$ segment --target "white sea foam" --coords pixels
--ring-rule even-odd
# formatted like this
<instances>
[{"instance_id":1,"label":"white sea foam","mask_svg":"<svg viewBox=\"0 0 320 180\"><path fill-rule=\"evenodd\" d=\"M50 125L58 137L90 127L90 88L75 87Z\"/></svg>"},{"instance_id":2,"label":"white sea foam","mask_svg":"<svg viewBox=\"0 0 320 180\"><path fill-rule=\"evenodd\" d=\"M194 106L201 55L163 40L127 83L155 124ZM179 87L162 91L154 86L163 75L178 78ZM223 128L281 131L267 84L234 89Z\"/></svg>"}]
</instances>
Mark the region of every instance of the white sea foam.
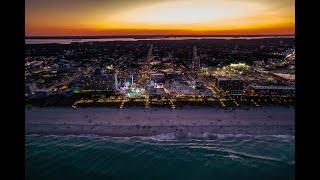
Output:
<instances>
[{"instance_id":1,"label":"white sea foam","mask_svg":"<svg viewBox=\"0 0 320 180\"><path fill-rule=\"evenodd\" d=\"M228 156L224 156L231 159L233 160L236 159L242 159L242 158L238 156L233 154L229 154Z\"/></svg>"},{"instance_id":2,"label":"white sea foam","mask_svg":"<svg viewBox=\"0 0 320 180\"><path fill-rule=\"evenodd\" d=\"M157 140L155 141L169 140L173 140L177 139L177 137L175 133L163 133L158 135L152 136L148 139Z\"/></svg>"},{"instance_id":3,"label":"white sea foam","mask_svg":"<svg viewBox=\"0 0 320 180\"><path fill-rule=\"evenodd\" d=\"M162 133L157 135L149 136L108 136L93 134L79 134L57 135L53 135L29 134L25 136L30 137L34 137L41 136L51 138L59 137L63 137L67 139L71 139L76 137L80 138L84 138L104 140L116 139L121 140L148 140L160 141L183 140L214 140L212 141L219 140L224 140L233 139L235 140L239 138L244 139L272 139L284 141L290 141L295 139L295 135L278 135L244 134L219 134L206 132L202 133L193 133L189 132L185 134L179 134L174 132L170 132L168 133Z\"/></svg>"}]
</instances>

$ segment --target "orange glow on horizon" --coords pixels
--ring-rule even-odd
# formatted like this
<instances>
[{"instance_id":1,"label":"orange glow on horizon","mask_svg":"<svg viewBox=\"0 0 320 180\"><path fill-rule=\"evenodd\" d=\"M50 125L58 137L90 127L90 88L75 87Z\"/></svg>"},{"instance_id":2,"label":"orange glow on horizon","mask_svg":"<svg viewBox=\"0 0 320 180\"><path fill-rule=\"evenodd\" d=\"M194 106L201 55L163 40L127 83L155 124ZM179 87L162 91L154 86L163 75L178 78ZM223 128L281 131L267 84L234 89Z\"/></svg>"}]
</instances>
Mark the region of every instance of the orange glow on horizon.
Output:
<instances>
[{"instance_id":1,"label":"orange glow on horizon","mask_svg":"<svg viewBox=\"0 0 320 180\"><path fill-rule=\"evenodd\" d=\"M272 35L287 34L294 35L295 31L294 14L294 0L288 0L279 1L275 0L228 0L224 1L220 0L186 0L182 1L174 0L155 0L152 2L145 0L137 0L137 4L130 0L109 1L101 0L95 2L80 0L74 0L76 5L73 4L68 1L55 0L60 3L53 4L50 0L30 0L26 2L26 23L25 36L69 36L76 36L83 35L87 36L108 35Z\"/></svg>"},{"instance_id":2,"label":"orange glow on horizon","mask_svg":"<svg viewBox=\"0 0 320 180\"><path fill-rule=\"evenodd\" d=\"M26 32L26 36L32 36L35 34L39 34L42 36L101 36L132 35L294 35L293 27L279 27L277 28L250 29L227 30L213 31L203 31L181 30L161 30L129 29L109 29L105 30L89 29L73 29L69 28L53 29L52 28L46 29L45 28L41 29L39 28L32 30L33 33Z\"/></svg>"}]
</instances>

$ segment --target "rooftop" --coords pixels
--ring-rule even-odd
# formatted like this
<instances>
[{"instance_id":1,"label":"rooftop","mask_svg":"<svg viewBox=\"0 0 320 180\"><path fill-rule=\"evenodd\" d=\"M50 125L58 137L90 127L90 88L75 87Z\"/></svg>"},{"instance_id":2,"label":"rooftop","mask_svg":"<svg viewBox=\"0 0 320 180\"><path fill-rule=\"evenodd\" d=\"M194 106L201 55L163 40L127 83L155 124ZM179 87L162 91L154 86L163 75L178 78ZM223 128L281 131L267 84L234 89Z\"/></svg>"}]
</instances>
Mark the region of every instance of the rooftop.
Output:
<instances>
[{"instance_id":1,"label":"rooftop","mask_svg":"<svg viewBox=\"0 0 320 180\"><path fill-rule=\"evenodd\" d=\"M227 77L223 76L225 77L218 77L220 76L216 77L218 81L222 81L233 80L243 80L241 78L237 77Z\"/></svg>"},{"instance_id":2,"label":"rooftop","mask_svg":"<svg viewBox=\"0 0 320 180\"><path fill-rule=\"evenodd\" d=\"M255 85L251 85L249 86L255 89L264 89L277 90L281 90L279 89L284 90L295 90L295 87L287 86L272 86L274 85L270 86L265 86Z\"/></svg>"}]
</instances>

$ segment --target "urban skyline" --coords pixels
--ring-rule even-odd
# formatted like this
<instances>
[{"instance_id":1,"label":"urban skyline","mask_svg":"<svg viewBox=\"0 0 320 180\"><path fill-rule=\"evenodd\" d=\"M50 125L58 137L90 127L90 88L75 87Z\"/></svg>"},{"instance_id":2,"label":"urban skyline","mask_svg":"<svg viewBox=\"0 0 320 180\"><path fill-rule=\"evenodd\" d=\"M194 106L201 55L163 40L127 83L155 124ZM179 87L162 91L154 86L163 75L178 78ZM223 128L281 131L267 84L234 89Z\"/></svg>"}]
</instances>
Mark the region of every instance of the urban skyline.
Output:
<instances>
[{"instance_id":1,"label":"urban skyline","mask_svg":"<svg viewBox=\"0 0 320 180\"><path fill-rule=\"evenodd\" d=\"M60 44L29 44L26 48L26 91L27 103L34 104L39 104L43 106L60 105L63 99L69 101L68 105L75 108L79 106L114 105L122 108L128 104L142 105L149 109L150 104L165 106L170 105L172 109L178 104L187 104L204 105L209 104L220 107L260 106L262 104L293 104L295 95L295 60L294 38L265 38L247 40L243 39L225 40L158 40L123 42L74 42L64 45Z\"/></svg>"}]
</instances>

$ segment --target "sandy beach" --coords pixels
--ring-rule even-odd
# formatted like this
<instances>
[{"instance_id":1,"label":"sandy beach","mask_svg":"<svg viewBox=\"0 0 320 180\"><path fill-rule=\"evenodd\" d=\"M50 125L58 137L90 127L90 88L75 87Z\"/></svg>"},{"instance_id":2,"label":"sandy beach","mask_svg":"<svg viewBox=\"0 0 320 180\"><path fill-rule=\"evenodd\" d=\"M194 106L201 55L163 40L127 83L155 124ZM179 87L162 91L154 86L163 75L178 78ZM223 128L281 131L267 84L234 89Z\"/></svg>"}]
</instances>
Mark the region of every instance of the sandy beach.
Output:
<instances>
[{"instance_id":1,"label":"sandy beach","mask_svg":"<svg viewBox=\"0 0 320 180\"><path fill-rule=\"evenodd\" d=\"M30 109L25 109L25 124L26 134L92 134L110 136L152 136L171 133L179 137L209 137L218 134L243 134L266 135L294 135L295 131L294 127L295 123L295 111L294 107L274 107L252 108L248 110L239 109L227 111L221 109L211 108L185 108L173 110L165 108L148 109L138 108L129 108L125 109L111 108L80 108L76 109L68 108L41 108L33 107Z\"/></svg>"}]
</instances>

